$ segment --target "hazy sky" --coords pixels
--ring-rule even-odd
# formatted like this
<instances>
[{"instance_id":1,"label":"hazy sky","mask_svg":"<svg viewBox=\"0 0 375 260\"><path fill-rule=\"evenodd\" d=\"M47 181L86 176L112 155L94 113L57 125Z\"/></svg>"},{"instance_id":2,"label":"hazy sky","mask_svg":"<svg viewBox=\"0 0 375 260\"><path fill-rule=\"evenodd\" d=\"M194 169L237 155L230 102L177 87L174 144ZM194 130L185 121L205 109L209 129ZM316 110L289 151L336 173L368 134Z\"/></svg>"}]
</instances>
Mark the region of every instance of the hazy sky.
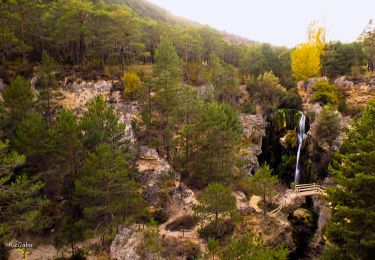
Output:
<instances>
[{"instance_id":1,"label":"hazy sky","mask_svg":"<svg viewBox=\"0 0 375 260\"><path fill-rule=\"evenodd\" d=\"M148 0L170 11L174 14L183 17L223 30L261 42L265 42L292 47L306 39L306 29L311 20L317 20L327 28L327 40L340 40L344 42L353 41L356 39L371 18L375 18L375 0Z\"/></svg>"}]
</instances>

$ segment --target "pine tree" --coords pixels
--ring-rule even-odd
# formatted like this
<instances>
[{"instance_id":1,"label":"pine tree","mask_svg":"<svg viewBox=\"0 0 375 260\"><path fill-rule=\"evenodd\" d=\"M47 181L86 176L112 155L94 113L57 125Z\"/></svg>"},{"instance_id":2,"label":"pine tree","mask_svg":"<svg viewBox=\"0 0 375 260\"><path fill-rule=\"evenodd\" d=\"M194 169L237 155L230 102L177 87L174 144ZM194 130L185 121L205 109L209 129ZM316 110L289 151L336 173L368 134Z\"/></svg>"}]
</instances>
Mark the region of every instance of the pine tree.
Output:
<instances>
[{"instance_id":1,"label":"pine tree","mask_svg":"<svg viewBox=\"0 0 375 260\"><path fill-rule=\"evenodd\" d=\"M21 155L14 151L9 151L9 146L8 142L0 141L0 220L0 244L2 239L9 239L22 233L23 234L42 231L42 230L50 225L49 219L42 215L42 209L48 205L48 201L39 197L40 190L42 189L44 184L40 181L35 179L31 179L25 174L16 174L12 171L26 162L26 156Z\"/></svg>"},{"instance_id":2,"label":"pine tree","mask_svg":"<svg viewBox=\"0 0 375 260\"><path fill-rule=\"evenodd\" d=\"M335 157L329 169L330 173L334 176L335 187L328 189L329 199L332 204L332 217L326 229L326 233L329 241L329 249L327 253L328 259L371 259L375 253L375 213L374 208L375 202L375 198L373 194L375 185L375 178L374 174L375 164L375 133L374 129L375 121L375 102L370 102L364 111L362 116L356 120L348 132L340 151Z\"/></svg>"},{"instance_id":3,"label":"pine tree","mask_svg":"<svg viewBox=\"0 0 375 260\"><path fill-rule=\"evenodd\" d=\"M10 85L5 88L2 94L3 98L3 104L6 113L5 124L6 134L11 135L18 124L27 117L28 113L32 111L34 100L33 102L34 96L32 90L27 80L20 76L17 76L11 83Z\"/></svg>"},{"instance_id":4,"label":"pine tree","mask_svg":"<svg viewBox=\"0 0 375 260\"><path fill-rule=\"evenodd\" d=\"M122 151L110 144L101 144L96 147L95 152L90 153L84 164L79 178L76 182L76 196L84 213L86 219L93 228L99 227L112 229L116 225L121 223L124 218L136 217L140 215L144 208L144 202L139 193L137 184L128 178L129 169L126 164L125 155Z\"/></svg>"},{"instance_id":5,"label":"pine tree","mask_svg":"<svg viewBox=\"0 0 375 260\"><path fill-rule=\"evenodd\" d=\"M208 217L214 215L216 222L219 217L232 212L236 209L236 201L234 197L231 193L230 188L223 185L219 183L212 183L207 186L204 190L198 197L199 205L194 208L195 212L202 213Z\"/></svg>"},{"instance_id":6,"label":"pine tree","mask_svg":"<svg viewBox=\"0 0 375 260\"><path fill-rule=\"evenodd\" d=\"M195 130L198 135L194 141L194 149L191 153L190 160L187 167L190 174L190 183L198 187L203 187L214 181L222 182L228 180L239 172L238 163L239 165L239 145L241 140L242 128L235 110L227 104L211 103L204 106L200 112L200 119L195 126Z\"/></svg>"},{"instance_id":7,"label":"pine tree","mask_svg":"<svg viewBox=\"0 0 375 260\"><path fill-rule=\"evenodd\" d=\"M81 120L80 126L84 133L83 141L84 145L89 151L94 151L97 145L104 143L111 144L119 147L126 144L125 131L125 127L119 120L115 113L114 109L110 107L102 96L98 96L86 105L88 111L84 114Z\"/></svg>"},{"instance_id":8,"label":"pine tree","mask_svg":"<svg viewBox=\"0 0 375 260\"><path fill-rule=\"evenodd\" d=\"M55 100L58 95L57 89L58 87L58 81L55 74L57 66L52 58L48 54L46 51L43 51L42 56L42 61L39 69L39 73L35 85L36 89L39 90L38 97L43 113L44 117L49 124L52 124L53 115L57 105Z\"/></svg>"},{"instance_id":9,"label":"pine tree","mask_svg":"<svg viewBox=\"0 0 375 260\"><path fill-rule=\"evenodd\" d=\"M265 164L258 168L251 180L252 187L254 194L258 195L262 197L263 205L263 213L266 214L267 210L267 203L269 202L269 198L276 194L276 187L278 183L278 180L276 176L272 176L272 170L269 165Z\"/></svg>"}]
</instances>

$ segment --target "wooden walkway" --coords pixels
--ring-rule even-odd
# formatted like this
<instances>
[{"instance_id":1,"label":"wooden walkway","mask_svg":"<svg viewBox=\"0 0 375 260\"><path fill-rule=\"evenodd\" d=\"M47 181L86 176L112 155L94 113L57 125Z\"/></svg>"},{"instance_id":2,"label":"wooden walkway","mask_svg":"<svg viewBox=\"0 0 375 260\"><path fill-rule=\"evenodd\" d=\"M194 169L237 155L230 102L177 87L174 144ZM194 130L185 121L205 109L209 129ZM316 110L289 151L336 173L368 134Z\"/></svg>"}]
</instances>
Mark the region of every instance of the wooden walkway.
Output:
<instances>
[{"instance_id":1,"label":"wooden walkway","mask_svg":"<svg viewBox=\"0 0 375 260\"><path fill-rule=\"evenodd\" d=\"M296 197L301 197L310 196L321 195L326 194L325 188L322 186L315 183L311 183L313 184L299 184L295 186L295 188L291 194L285 199L282 202L277 208L268 213L271 217L272 216L278 213L283 207L287 205L287 203L291 201Z\"/></svg>"}]
</instances>

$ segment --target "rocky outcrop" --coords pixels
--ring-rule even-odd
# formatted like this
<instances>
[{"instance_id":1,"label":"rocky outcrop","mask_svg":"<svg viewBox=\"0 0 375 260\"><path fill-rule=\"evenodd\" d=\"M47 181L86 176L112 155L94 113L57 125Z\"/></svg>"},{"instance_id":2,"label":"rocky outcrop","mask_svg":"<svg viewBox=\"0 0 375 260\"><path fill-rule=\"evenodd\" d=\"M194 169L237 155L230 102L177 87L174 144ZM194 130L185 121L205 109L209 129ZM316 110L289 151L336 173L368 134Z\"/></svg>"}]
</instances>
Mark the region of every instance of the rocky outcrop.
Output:
<instances>
[{"instance_id":1,"label":"rocky outcrop","mask_svg":"<svg viewBox=\"0 0 375 260\"><path fill-rule=\"evenodd\" d=\"M110 249L110 258L118 260L137 260L141 259L137 251L137 249L142 240L143 237L141 233L136 231L134 227L124 227L117 233L114 239L111 244Z\"/></svg>"},{"instance_id":2,"label":"rocky outcrop","mask_svg":"<svg viewBox=\"0 0 375 260\"><path fill-rule=\"evenodd\" d=\"M348 107L354 107L363 108L369 102L375 99L375 78L363 79L355 83L349 80L344 76L336 79L334 84L342 90L344 94L346 99L346 103Z\"/></svg>"},{"instance_id":3,"label":"rocky outcrop","mask_svg":"<svg viewBox=\"0 0 375 260\"><path fill-rule=\"evenodd\" d=\"M60 81L61 86L60 90L62 97L59 101L63 107L73 110L79 117L86 109L86 103L100 95L106 98L108 101L114 108L119 119L125 126L125 137L133 143L135 142L135 136L132 123L138 121L140 117L140 109L138 103L124 100L119 86L121 82L114 80L108 80L86 81L78 79L73 79L66 77L61 83Z\"/></svg>"},{"instance_id":4,"label":"rocky outcrop","mask_svg":"<svg viewBox=\"0 0 375 260\"><path fill-rule=\"evenodd\" d=\"M163 186L163 177L171 177L173 172L170 165L165 159L161 158L155 149L144 146L141 146L139 150L139 158L136 164L139 173L136 178L139 182L143 184L144 188L143 194L145 198L151 205L156 206L158 205L160 195L160 191Z\"/></svg>"},{"instance_id":5,"label":"rocky outcrop","mask_svg":"<svg viewBox=\"0 0 375 260\"><path fill-rule=\"evenodd\" d=\"M263 117L259 114L255 115L247 114L240 114L239 118L244 130L243 137L243 147L241 150L241 154L246 162L245 171L250 174L259 167L258 157L262 152L262 139L265 135L266 131L266 123Z\"/></svg>"},{"instance_id":6,"label":"rocky outcrop","mask_svg":"<svg viewBox=\"0 0 375 260\"><path fill-rule=\"evenodd\" d=\"M322 107L317 103L313 103L311 100L313 92L312 85L318 81L327 81L329 80L325 77L321 77L323 78L312 78L308 79L305 81L301 81L297 83L298 94L299 94L302 100L303 110L308 113L318 113L321 111Z\"/></svg>"}]
</instances>

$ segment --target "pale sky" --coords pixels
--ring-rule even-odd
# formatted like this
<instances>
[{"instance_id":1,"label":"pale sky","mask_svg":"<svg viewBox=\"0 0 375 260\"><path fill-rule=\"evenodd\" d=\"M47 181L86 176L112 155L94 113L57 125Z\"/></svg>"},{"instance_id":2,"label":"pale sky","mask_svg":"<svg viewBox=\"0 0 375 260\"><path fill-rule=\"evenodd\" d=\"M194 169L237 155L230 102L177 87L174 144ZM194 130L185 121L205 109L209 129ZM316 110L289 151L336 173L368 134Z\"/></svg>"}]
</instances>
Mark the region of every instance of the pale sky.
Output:
<instances>
[{"instance_id":1,"label":"pale sky","mask_svg":"<svg viewBox=\"0 0 375 260\"><path fill-rule=\"evenodd\" d=\"M371 18L375 18L375 0L148 0L168 10L174 14L215 28L246 37L252 40L271 43L277 45L284 45L292 47L306 40L306 29L308 24L314 20L318 20L327 30L327 40L339 40L343 42L350 42L355 40L360 34Z\"/></svg>"}]
</instances>

